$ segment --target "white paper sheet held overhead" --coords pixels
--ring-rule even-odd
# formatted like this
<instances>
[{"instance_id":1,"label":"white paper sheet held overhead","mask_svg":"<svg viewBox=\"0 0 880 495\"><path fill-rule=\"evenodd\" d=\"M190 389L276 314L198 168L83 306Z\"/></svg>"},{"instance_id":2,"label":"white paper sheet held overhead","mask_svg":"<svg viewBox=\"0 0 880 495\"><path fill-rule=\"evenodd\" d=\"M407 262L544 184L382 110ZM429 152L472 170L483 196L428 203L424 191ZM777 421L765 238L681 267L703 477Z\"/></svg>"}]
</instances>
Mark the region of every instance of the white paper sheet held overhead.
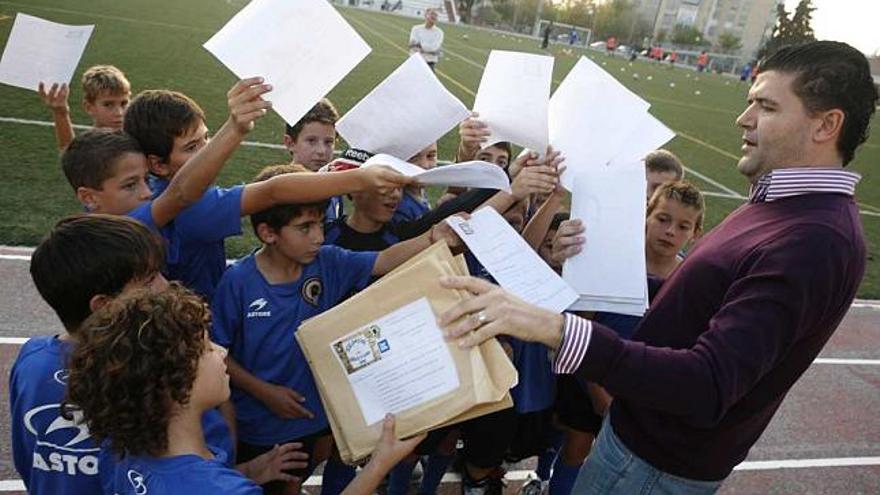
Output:
<instances>
[{"instance_id":1,"label":"white paper sheet held overhead","mask_svg":"<svg viewBox=\"0 0 880 495\"><path fill-rule=\"evenodd\" d=\"M495 164L482 161L472 161L440 166L430 170L426 170L398 158L385 154L378 154L367 160L362 166L386 165L390 167L404 175L417 178L422 185L433 185L495 189L510 192L510 184L509 179L503 169Z\"/></svg>"},{"instance_id":2,"label":"white paper sheet held overhead","mask_svg":"<svg viewBox=\"0 0 880 495\"><path fill-rule=\"evenodd\" d=\"M573 288L554 272L493 207L483 207L466 220L460 217L451 217L446 220L481 263L503 288L527 302L555 312L561 312L572 304L578 297Z\"/></svg>"},{"instance_id":3,"label":"white paper sheet held overhead","mask_svg":"<svg viewBox=\"0 0 880 495\"><path fill-rule=\"evenodd\" d=\"M459 382L456 367L427 298L421 298L347 335L331 344L331 351L345 371L367 425L371 425L380 421L389 413L395 414L435 399L458 388Z\"/></svg>"},{"instance_id":4,"label":"white paper sheet held overhead","mask_svg":"<svg viewBox=\"0 0 880 495\"><path fill-rule=\"evenodd\" d=\"M411 157L441 137L460 122L469 116L469 112L463 103L443 86L419 54L413 54L341 118L335 128L351 147L375 153L383 153L406 158Z\"/></svg>"},{"instance_id":5,"label":"white paper sheet held overhead","mask_svg":"<svg viewBox=\"0 0 880 495\"><path fill-rule=\"evenodd\" d=\"M54 82L69 84L94 28L94 25L73 26L56 23L28 15L17 14L0 62L0 83L35 91L41 81L51 86Z\"/></svg>"},{"instance_id":6,"label":"white paper sheet held overhead","mask_svg":"<svg viewBox=\"0 0 880 495\"><path fill-rule=\"evenodd\" d=\"M644 157L650 152L656 150L675 137L675 133L667 127L650 113L645 112L635 127L624 140L624 145L617 155L610 160L610 166L615 167L631 166L644 167Z\"/></svg>"},{"instance_id":7,"label":"white paper sheet held overhead","mask_svg":"<svg viewBox=\"0 0 880 495\"><path fill-rule=\"evenodd\" d=\"M560 178L564 187L571 190L574 176L585 168L607 165L611 159L620 152L627 138L640 122L650 105L625 87L601 68L585 57L581 57L553 94L549 104L549 143L566 158L566 170Z\"/></svg>"},{"instance_id":8,"label":"white paper sheet held overhead","mask_svg":"<svg viewBox=\"0 0 880 495\"><path fill-rule=\"evenodd\" d=\"M273 85L273 91L265 97L273 102L273 109L289 124L294 124L370 53L370 47L326 0L252 0L203 46L239 78L263 76L268 83Z\"/></svg>"},{"instance_id":9,"label":"white paper sheet held overhead","mask_svg":"<svg viewBox=\"0 0 880 495\"><path fill-rule=\"evenodd\" d=\"M638 307L641 315L647 306L645 247L645 200L646 180L643 168L602 166L583 169L574 179L571 217L581 219L587 230L586 242L581 252L566 261L563 267L563 277L581 297L577 309L588 310L609 310L608 303L619 303L623 309ZM594 306L579 305L586 300L598 301Z\"/></svg>"},{"instance_id":10,"label":"white paper sheet held overhead","mask_svg":"<svg viewBox=\"0 0 880 495\"><path fill-rule=\"evenodd\" d=\"M489 56L474 103L474 111L479 112L481 120L487 123L492 134L487 143L507 141L544 153L548 143L548 101L551 86L554 58L548 56L497 50L493 50Z\"/></svg>"}]
</instances>

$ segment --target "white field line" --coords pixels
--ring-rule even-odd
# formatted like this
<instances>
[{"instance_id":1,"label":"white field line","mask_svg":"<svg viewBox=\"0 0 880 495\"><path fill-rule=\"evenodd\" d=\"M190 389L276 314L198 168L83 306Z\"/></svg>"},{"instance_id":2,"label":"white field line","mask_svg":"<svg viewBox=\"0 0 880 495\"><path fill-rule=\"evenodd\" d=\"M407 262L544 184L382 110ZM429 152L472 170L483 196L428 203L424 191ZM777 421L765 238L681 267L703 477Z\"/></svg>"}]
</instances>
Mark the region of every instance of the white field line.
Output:
<instances>
[{"instance_id":1,"label":"white field line","mask_svg":"<svg viewBox=\"0 0 880 495\"><path fill-rule=\"evenodd\" d=\"M747 199L746 197L734 190L718 182L713 179L690 168L685 167L687 172L687 174L691 174L716 187L731 196L743 200Z\"/></svg>"},{"instance_id":2,"label":"white field line","mask_svg":"<svg viewBox=\"0 0 880 495\"><path fill-rule=\"evenodd\" d=\"M0 117L0 123L6 123L47 127L53 127L55 123L51 122L35 120L6 117ZM243 141L241 145L245 146L283 150L286 148L283 145L270 143L247 141ZM74 129L85 130L91 129L93 127L91 126L79 124L73 124Z\"/></svg>"},{"instance_id":3,"label":"white field line","mask_svg":"<svg viewBox=\"0 0 880 495\"><path fill-rule=\"evenodd\" d=\"M880 359L861 359L839 358L816 358L813 363L815 365L834 365L857 366L880 366ZM29 339L29 337L0 337L0 345L24 345Z\"/></svg>"},{"instance_id":4,"label":"white field line","mask_svg":"<svg viewBox=\"0 0 880 495\"><path fill-rule=\"evenodd\" d=\"M837 467L855 467L880 465L880 456L876 457L853 457L806 459L794 459L759 461L746 461L735 467L734 471L753 471ZM0 480L0 492L24 491L25 487L21 480ZM532 471L525 470L507 471L505 478L509 481L525 481L535 475ZM313 475L302 485L312 487L322 486L323 477L318 475ZM460 483L461 477L456 473L446 473L442 479L442 483Z\"/></svg>"}]
</instances>

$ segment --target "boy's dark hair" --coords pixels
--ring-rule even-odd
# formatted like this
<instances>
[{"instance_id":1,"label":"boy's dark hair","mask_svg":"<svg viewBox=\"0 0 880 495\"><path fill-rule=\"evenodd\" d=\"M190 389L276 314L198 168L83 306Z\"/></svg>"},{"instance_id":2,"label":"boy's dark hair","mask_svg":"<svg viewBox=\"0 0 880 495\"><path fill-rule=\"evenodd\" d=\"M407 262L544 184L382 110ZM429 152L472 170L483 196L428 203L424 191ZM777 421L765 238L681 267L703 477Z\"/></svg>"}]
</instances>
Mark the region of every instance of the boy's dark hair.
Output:
<instances>
[{"instance_id":1,"label":"boy's dark hair","mask_svg":"<svg viewBox=\"0 0 880 495\"><path fill-rule=\"evenodd\" d=\"M553 217L551 221L549 228L548 226L548 231L553 231L558 230L562 222L569 220L570 216L570 212L557 212Z\"/></svg>"},{"instance_id":2,"label":"boy's dark hair","mask_svg":"<svg viewBox=\"0 0 880 495\"><path fill-rule=\"evenodd\" d=\"M657 188L647 204L646 217L649 217L659 204L661 199L674 200L699 212L694 227L694 233L699 235L702 231L704 218L705 214L705 200L700 190L688 181L669 181L657 187Z\"/></svg>"},{"instance_id":3,"label":"boy's dark hair","mask_svg":"<svg viewBox=\"0 0 880 495\"><path fill-rule=\"evenodd\" d=\"M684 166L680 159L673 153L664 149L658 149L647 154L644 159L646 167L649 172L657 172L661 173L670 172L674 172L676 180L681 180L684 175Z\"/></svg>"},{"instance_id":4,"label":"boy's dark hair","mask_svg":"<svg viewBox=\"0 0 880 495\"><path fill-rule=\"evenodd\" d=\"M173 149L174 140L206 120L204 112L194 100L179 92L167 90L146 90L138 94L130 103L125 112L123 128L140 143L145 154L158 156L162 162L167 162Z\"/></svg>"},{"instance_id":5,"label":"boy's dark hair","mask_svg":"<svg viewBox=\"0 0 880 495\"><path fill-rule=\"evenodd\" d=\"M94 103L101 93L106 93L113 96L119 96L130 92L130 84L123 72L114 66L110 65L98 65L90 67L83 73L81 81L85 100L90 103Z\"/></svg>"},{"instance_id":6,"label":"boy's dark hair","mask_svg":"<svg viewBox=\"0 0 880 495\"><path fill-rule=\"evenodd\" d=\"M167 429L176 404L188 404L201 356L206 352L205 333L210 321L210 311L200 297L174 282L169 289L159 292L143 289L121 296L98 310L83 323L77 345L70 356L67 395L61 409L66 418L80 410L90 432L98 443L109 440L111 449L118 455L162 455L168 448Z\"/></svg>"},{"instance_id":7,"label":"boy's dark hair","mask_svg":"<svg viewBox=\"0 0 880 495\"><path fill-rule=\"evenodd\" d=\"M61 158L62 169L69 183L75 191L80 187L87 187L100 190L104 181L114 176L117 162L122 156L128 153L144 154L138 142L129 135L122 131L114 131L102 129L93 129L76 136L64 151Z\"/></svg>"},{"instance_id":8,"label":"boy's dark hair","mask_svg":"<svg viewBox=\"0 0 880 495\"><path fill-rule=\"evenodd\" d=\"M862 53L845 43L833 41L818 41L803 44L783 47L760 62L761 72L774 71L794 75L792 88L810 114L835 109L843 110L845 116L837 143L837 148L843 159L844 166L854 158L856 148L867 140L870 121L877 105L878 95L867 59Z\"/></svg>"},{"instance_id":9,"label":"boy's dark hair","mask_svg":"<svg viewBox=\"0 0 880 495\"><path fill-rule=\"evenodd\" d=\"M331 125L335 125L339 118L339 114L335 107L329 99L323 98L317 103L301 118L293 125L285 124L285 134L296 140L305 125L312 122L318 122Z\"/></svg>"},{"instance_id":10,"label":"boy's dark hair","mask_svg":"<svg viewBox=\"0 0 880 495\"><path fill-rule=\"evenodd\" d=\"M292 204L279 204L251 215L250 220L255 234L259 239L258 225L265 223L274 231L278 231L292 220L308 210L314 210L323 214L329 206L329 200L314 203ZM277 176L289 173L315 173L300 164L281 164L264 167L255 177L253 182L263 182Z\"/></svg>"},{"instance_id":11,"label":"boy's dark hair","mask_svg":"<svg viewBox=\"0 0 880 495\"><path fill-rule=\"evenodd\" d=\"M121 216L98 214L78 214L61 219L44 238L34 252L31 259L30 272L34 283L41 296L54 310L69 333L74 333L91 312L90 302L93 297L101 294L112 296L119 294L130 281L147 278L159 272L163 265L164 256L161 242L147 227L133 219Z\"/></svg>"}]
</instances>

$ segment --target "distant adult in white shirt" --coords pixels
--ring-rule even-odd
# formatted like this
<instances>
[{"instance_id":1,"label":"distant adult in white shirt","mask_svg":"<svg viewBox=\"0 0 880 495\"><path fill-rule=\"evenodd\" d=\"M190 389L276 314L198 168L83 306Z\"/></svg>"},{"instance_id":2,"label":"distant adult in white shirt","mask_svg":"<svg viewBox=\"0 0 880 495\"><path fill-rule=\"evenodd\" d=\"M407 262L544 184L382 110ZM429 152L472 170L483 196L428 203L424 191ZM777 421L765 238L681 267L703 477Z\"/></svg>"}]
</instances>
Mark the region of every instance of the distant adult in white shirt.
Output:
<instances>
[{"instance_id":1,"label":"distant adult in white shirt","mask_svg":"<svg viewBox=\"0 0 880 495\"><path fill-rule=\"evenodd\" d=\"M428 65L434 70L435 65L438 61L444 37L444 33L436 24L439 15L435 9L427 9L425 16L425 24L413 26L410 33L409 44L410 52L414 53L418 52L422 55Z\"/></svg>"}]
</instances>

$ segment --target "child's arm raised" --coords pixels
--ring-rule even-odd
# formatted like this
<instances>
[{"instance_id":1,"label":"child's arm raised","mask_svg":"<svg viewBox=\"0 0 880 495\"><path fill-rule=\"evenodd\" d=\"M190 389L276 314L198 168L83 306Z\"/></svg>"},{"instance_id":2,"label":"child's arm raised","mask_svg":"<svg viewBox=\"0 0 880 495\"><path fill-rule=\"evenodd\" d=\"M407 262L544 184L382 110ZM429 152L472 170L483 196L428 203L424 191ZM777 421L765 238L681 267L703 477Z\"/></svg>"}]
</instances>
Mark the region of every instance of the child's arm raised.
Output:
<instances>
[{"instance_id":1,"label":"child's arm raised","mask_svg":"<svg viewBox=\"0 0 880 495\"><path fill-rule=\"evenodd\" d=\"M40 82L38 85L38 93L44 103L52 112L55 132L58 149L61 151L65 150L74 138L74 132L72 122L70 116L70 111L68 102L69 88L67 84L62 84L54 83L47 92L44 83Z\"/></svg>"},{"instance_id":2,"label":"child's arm raised","mask_svg":"<svg viewBox=\"0 0 880 495\"><path fill-rule=\"evenodd\" d=\"M241 215L247 215L264 210L278 204L297 204L317 202L331 197L355 192L402 187L415 183L412 179L385 167L375 166L346 171L327 173L315 173L309 172L284 174L262 181L246 185L242 193Z\"/></svg>"},{"instance_id":3,"label":"child's arm raised","mask_svg":"<svg viewBox=\"0 0 880 495\"><path fill-rule=\"evenodd\" d=\"M255 120L265 115L272 104L260 97L272 89L270 85L264 84L262 78L256 77L238 81L227 94L230 116L212 140L181 167L171 180L167 189L153 201L151 211L155 225L161 227L173 220L180 211L201 198L205 191L214 181L227 160L238 147L247 133L253 129Z\"/></svg>"},{"instance_id":4,"label":"child's arm raised","mask_svg":"<svg viewBox=\"0 0 880 495\"><path fill-rule=\"evenodd\" d=\"M430 230L419 236L396 244L385 249L378 254L372 271L372 275L384 275L441 239L447 243L451 249L461 245L461 241L449 225L444 220L434 225Z\"/></svg>"}]
</instances>

